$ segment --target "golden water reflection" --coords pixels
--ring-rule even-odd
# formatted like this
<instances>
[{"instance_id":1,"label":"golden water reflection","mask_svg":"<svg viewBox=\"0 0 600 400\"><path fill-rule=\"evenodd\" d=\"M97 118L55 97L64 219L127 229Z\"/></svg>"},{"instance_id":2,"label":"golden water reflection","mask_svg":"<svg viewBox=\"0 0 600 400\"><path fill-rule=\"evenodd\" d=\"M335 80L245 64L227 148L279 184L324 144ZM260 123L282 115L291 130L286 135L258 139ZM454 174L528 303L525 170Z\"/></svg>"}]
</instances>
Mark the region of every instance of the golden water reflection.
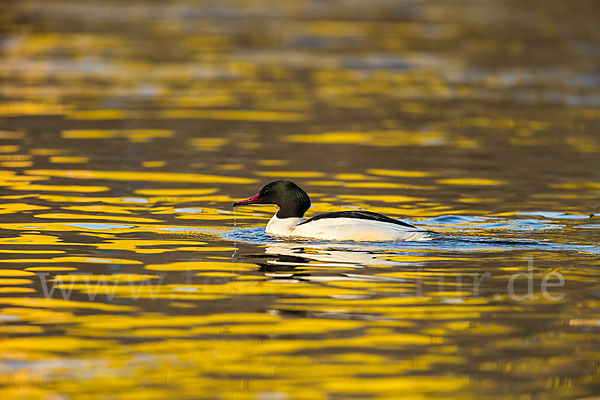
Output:
<instances>
[{"instance_id":1,"label":"golden water reflection","mask_svg":"<svg viewBox=\"0 0 600 400\"><path fill-rule=\"evenodd\" d=\"M597 135L600 40L595 3L582 0L550 6L537 2L364 2L194 2L185 0L112 2L6 0L0 17L0 398L51 399L162 398L205 399L590 398L599 392L598 214L600 142ZM327 211L369 209L446 234L447 238L429 243L361 243L287 242L268 237L263 229L275 206L233 209L231 204L275 179L293 179L309 192L313 205L307 216Z\"/></svg>"}]
</instances>

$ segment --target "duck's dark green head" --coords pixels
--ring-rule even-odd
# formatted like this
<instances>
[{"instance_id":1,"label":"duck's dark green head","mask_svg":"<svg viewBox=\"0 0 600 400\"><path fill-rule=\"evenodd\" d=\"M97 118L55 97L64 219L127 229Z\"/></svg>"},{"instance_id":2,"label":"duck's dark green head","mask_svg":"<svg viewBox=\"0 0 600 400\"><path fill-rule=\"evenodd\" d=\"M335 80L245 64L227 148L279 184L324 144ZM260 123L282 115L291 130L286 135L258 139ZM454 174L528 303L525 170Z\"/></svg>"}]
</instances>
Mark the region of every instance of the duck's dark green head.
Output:
<instances>
[{"instance_id":1,"label":"duck's dark green head","mask_svg":"<svg viewBox=\"0 0 600 400\"><path fill-rule=\"evenodd\" d=\"M254 196L245 200L238 201L233 204L234 207L242 205L257 204L276 204L280 209L277 214L278 218L302 217L306 211L310 208L311 203L309 197L306 192L294 183L290 181L275 181L266 185Z\"/></svg>"}]
</instances>

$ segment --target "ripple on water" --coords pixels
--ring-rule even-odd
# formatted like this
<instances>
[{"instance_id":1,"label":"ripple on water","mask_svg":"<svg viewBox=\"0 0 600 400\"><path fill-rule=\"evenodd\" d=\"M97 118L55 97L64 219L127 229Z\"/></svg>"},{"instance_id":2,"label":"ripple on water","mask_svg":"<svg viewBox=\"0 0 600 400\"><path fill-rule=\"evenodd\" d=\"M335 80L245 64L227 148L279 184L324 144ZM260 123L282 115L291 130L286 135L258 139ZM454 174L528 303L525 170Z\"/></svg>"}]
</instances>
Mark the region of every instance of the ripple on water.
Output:
<instances>
[{"instance_id":1,"label":"ripple on water","mask_svg":"<svg viewBox=\"0 0 600 400\"><path fill-rule=\"evenodd\" d=\"M543 217L549 219L588 219L590 215L572 214L560 212L540 211L533 212L520 212L516 215L534 216L538 216Z\"/></svg>"}]
</instances>

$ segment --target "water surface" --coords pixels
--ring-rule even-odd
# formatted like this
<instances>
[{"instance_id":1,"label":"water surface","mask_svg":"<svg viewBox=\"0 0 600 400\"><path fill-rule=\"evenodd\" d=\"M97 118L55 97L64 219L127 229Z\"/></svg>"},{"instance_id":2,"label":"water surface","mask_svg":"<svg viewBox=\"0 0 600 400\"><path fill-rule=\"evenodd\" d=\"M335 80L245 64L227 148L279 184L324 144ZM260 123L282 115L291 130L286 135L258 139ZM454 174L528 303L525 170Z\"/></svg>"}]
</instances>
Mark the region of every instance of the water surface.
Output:
<instances>
[{"instance_id":1,"label":"water surface","mask_svg":"<svg viewBox=\"0 0 600 400\"><path fill-rule=\"evenodd\" d=\"M538 2L330 1L243 1L55 1L7 0L0 11L0 395L4 398L47 399L166 398L205 399L590 398L600 393L599 204L600 37L594 1ZM443 239L426 242L375 243L287 241L267 236L263 230L275 207L237 207L234 227L233 201L252 196L264 184L277 179L292 179L310 193L313 205L307 216L326 211L369 209L445 234Z\"/></svg>"}]
</instances>

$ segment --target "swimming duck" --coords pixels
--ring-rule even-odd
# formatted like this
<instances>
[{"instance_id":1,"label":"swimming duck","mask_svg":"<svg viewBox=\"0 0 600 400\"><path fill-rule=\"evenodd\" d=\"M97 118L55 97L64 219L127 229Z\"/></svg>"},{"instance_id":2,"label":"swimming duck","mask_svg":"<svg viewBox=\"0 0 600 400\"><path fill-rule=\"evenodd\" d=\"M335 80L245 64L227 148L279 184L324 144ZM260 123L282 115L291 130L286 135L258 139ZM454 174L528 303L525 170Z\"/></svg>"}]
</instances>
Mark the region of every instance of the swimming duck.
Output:
<instances>
[{"instance_id":1,"label":"swimming duck","mask_svg":"<svg viewBox=\"0 0 600 400\"><path fill-rule=\"evenodd\" d=\"M367 211L351 211L329 212L315 216L305 221L303 217L305 213L311 206L311 201L307 193L293 182L280 180L272 182L266 185L254 196L234 203L233 207L255 204L276 204L279 208L278 212L271 218L266 227L266 234L289 238L299 238L323 240L354 241L414 241L431 240L443 236L438 233L417 227L381 214Z\"/></svg>"}]
</instances>

